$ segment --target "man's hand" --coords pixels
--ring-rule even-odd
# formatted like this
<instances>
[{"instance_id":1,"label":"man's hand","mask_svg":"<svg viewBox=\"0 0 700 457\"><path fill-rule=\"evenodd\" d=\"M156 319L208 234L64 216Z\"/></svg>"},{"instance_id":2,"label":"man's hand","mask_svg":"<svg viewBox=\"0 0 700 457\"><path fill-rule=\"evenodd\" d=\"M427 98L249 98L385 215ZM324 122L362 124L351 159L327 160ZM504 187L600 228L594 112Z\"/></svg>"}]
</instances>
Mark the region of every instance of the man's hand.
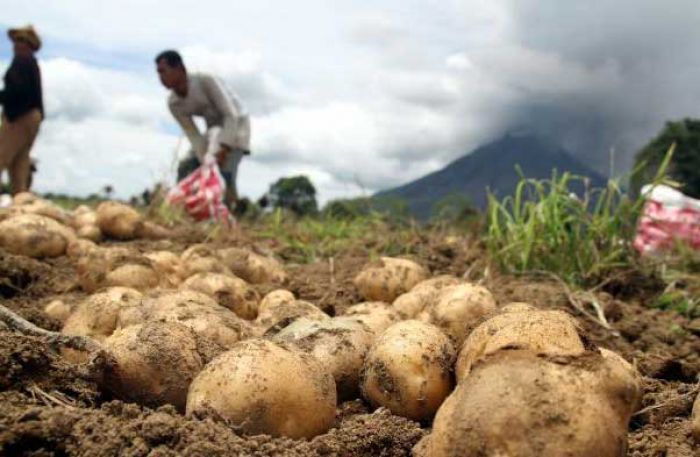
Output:
<instances>
[{"instance_id":1,"label":"man's hand","mask_svg":"<svg viewBox=\"0 0 700 457\"><path fill-rule=\"evenodd\" d=\"M230 151L230 147L227 146L222 144L216 154L216 159L219 166L223 165L225 162L228 155Z\"/></svg>"}]
</instances>

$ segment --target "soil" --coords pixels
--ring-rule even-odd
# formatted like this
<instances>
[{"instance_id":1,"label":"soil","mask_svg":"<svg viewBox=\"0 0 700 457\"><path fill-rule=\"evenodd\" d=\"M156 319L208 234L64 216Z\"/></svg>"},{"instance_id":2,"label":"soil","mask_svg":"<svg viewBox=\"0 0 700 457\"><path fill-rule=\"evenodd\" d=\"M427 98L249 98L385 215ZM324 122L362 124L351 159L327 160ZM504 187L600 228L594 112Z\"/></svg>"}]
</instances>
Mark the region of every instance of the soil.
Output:
<instances>
[{"instance_id":1,"label":"soil","mask_svg":"<svg viewBox=\"0 0 700 457\"><path fill-rule=\"evenodd\" d=\"M0 327L0 455L16 456L176 456L246 455L261 456L411 456L411 449L429 430L429 424L418 424L355 400L338 405L335 428L309 441L242 435L233 428L210 419L185 418L172 407L151 409L111 398L84 370L61 359L57 348L44 338L25 336ZM406 251L407 255L430 269L433 275L452 274L482 283L493 292L499 304L524 301L545 309L563 309L577 316L592 343L612 349L636 365L644 376L643 409L630 421L628 455L638 457L683 457L700 455L700 449L690 438L689 417L693 401L698 392L698 376L700 372L700 340L696 323L676 313L648 308L659 288L639 278L639 285L618 282L595 295L613 331L581 315L571 304L567 289L555 280L540 277L527 278L496 274L489 266L482 249L467 238L447 241L425 232ZM67 258L39 261L0 252L0 302L34 324L50 330L58 330L62 325L44 314L43 307L55 298L73 304L86 295L78 288L74 263ZM370 259L370 253L382 252L382 245L361 245L334 257L306 264L285 263L290 279L288 287L298 298L316 304L330 314L341 314L347 307L362 301L351 280ZM271 241L255 240L251 234L239 233L214 241L219 245L253 247L261 253L274 253L283 259L287 256L284 248ZM204 239L195 231L188 231L169 241L138 241L129 244L140 251L168 249L180 253L188 246ZM275 288L270 284L255 287L261 295Z\"/></svg>"}]
</instances>

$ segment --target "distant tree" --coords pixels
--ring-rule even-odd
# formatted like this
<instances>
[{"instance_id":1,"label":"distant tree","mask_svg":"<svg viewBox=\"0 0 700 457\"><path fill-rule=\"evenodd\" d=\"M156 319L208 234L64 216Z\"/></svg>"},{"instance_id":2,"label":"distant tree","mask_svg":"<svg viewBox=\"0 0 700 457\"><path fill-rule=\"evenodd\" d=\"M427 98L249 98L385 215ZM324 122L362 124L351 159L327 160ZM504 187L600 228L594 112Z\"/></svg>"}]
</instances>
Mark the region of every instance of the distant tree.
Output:
<instances>
[{"instance_id":1,"label":"distant tree","mask_svg":"<svg viewBox=\"0 0 700 457\"><path fill-rule=\"evenodd\" d=\"M369 215L373 210L372 199L365 197L359 197L361 198L343 199L338 199L330 201L323 207L323 215L327 217L350 220Z\"/></svg>"},{"instance_id":2,"label":"distant tree","mask_svg":"<svg viewBox=\"0 0 700 457\"><path fill-rule=\"evenodd\" d=\"M453 193L445 196L434 203L431 209L431 219L435 221L439 220L455 222L461 221L472 218L479 214L468 196L458 193Z\"/></svg>"},{"instance_id":3,"label":"distant tree","mask_svg":"<svg viewBox=\"0 0 700 457\"><path fill-rule=\"evenodd\" d=\"M316 190L308 177L301 175L299 176L282 178L270 186L270 189L267 194L267 199L273 208L282 208L290 210L298 215L309 215L318 213L318 207L316 199Z\"/></svg>"},{"instance_id":4,"label":"distant tree","mask_svg":"<svg viewBox=\"0 0 700 457\"><path fill-rule=\"evenodd\" d=\"M633 197L638 195L642 186L650 182L654 177L665 156L672 144L676 142L676 149L667 174L671 178L683 184L681 191L694 198L700 198L700 119L685 119L680 121L668 122L659 135L640 151L636 154L634 171L630 181L630 193Z\"/></svg>"}]
</instances>

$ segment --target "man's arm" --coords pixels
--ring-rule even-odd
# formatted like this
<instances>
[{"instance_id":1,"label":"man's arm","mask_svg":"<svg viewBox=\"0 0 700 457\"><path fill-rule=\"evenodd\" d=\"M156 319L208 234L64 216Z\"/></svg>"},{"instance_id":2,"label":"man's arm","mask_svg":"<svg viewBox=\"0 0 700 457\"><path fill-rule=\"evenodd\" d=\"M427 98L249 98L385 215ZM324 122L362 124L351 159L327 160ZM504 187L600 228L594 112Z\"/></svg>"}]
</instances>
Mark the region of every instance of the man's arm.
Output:
<instances>
[{"instance_id":1,"label":"man's arm","mask_svg":"<svg viewBox=\"0 0 700 457\"><path fill-rule=\"evenodd\" d=\"M180 126L187 137L197 157L199 158L200 162L203 162L205 153L206 155L207 145L206 138L203 137L193 120L191 116L184 115L170 105L169 104L170 111Z\"/></svg>"},{"instance_id":2,"label":"man's arm","mask_svg":"<svg viewBox=\"0 0 700 457\"><path fill-rule=\"evenodd\" d=\"M242 114L240 105L215 77L208 76L203 77L203 87L206 94L209 99L223 116L223 123L219 141L223 149L229 150L236 146L237 131L240 118Z\"/></svg>"}]
</instances>

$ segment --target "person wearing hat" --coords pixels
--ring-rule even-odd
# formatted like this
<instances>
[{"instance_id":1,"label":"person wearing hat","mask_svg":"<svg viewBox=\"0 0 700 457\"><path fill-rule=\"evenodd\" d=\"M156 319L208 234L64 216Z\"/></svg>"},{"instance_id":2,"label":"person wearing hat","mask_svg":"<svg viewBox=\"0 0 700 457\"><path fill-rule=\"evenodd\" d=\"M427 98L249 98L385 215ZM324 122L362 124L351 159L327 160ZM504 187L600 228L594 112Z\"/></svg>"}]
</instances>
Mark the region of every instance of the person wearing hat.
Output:
<instances>
[{"instance_id":1,"label":"person wearing hat","mask_svg":"<svg viewBox=\"0 0 700 457\"><path fill-rule=\"evenodd\" d=\"M230 207L234 207L238 198L236 183L238 166L243 156L250 154L250 138L251 134L250 121L237 97L231 93L221 80L211 75L202 73L188 73L179 52L172 50L160 52L155 59L158 74L163 85L171 91L168 101L170 111L187 136L192 148L188 157L181 162L178 169L178 182L199 167L208 157L217 160L226 184L225 203ZM207 130L203 135L194 122L193 117L202 117L205 121Z\"/></svg>"},{"instance_id":2,"label":"person wearing hat","mask_svg":"<svg viewBox=\"0 0 700 457\"><path fill-rule=\"evenodd\" d=\"M3 107L2 120L0 127L0 171L8 169L12 194L28 191L32 164L29 154L44 116L43 100L40 69L34 54L41 48L41 40L31 25L26 27L9 29L8 36L13 43L14 57L4 77L4 88L0 93L0 103Z\"/></svg>"}]
</instances>

